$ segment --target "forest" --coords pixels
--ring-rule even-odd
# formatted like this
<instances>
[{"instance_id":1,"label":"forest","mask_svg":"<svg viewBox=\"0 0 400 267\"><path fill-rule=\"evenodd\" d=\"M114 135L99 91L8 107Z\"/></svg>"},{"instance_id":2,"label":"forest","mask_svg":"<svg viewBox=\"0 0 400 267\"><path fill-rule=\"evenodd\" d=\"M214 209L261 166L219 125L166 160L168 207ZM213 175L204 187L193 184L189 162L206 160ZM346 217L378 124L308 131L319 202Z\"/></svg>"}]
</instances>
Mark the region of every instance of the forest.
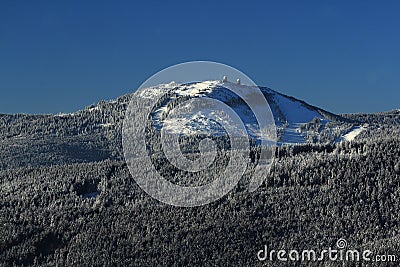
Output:
<instances>
[{"instance_id":1,"label":"forest","mask_svg":"<svg viewBox=\"0 0 400 267\"><path fill-rule=\"evenodd\" d=\"M115 102L101 102L75 114L45 115L0 115L1 142L0 189L0 265L5 266L248 266L288 266L281 262L259 262L256 253L266 245L278 249L317 249L321 247L334 247L338 239L345 238L351 248L370 249L376 254L394 254L400 259L400 135L400 111L376 114L348 114L342 116L350 121L370 125L354 141L330 142L280 146L275 149L275 159L270 172L265 174L265 183L251 194L246 188L257 160L257 148L252 149L253 156L241 181L229 194L208 205L191 208L169 206L150 197L133 181L122 155L120 130L127 97L123 97ZM306 266L356 266L356 263L308 262ZM224 168L226 154L222 151L213 172ZM160 165L160 171L171 172L162 163L164 159L154 156L154 161ZM182 179L179 173L170 172L172 180ZM373 266L389 266L387 262Z\"/></svg>"}]
</instances>

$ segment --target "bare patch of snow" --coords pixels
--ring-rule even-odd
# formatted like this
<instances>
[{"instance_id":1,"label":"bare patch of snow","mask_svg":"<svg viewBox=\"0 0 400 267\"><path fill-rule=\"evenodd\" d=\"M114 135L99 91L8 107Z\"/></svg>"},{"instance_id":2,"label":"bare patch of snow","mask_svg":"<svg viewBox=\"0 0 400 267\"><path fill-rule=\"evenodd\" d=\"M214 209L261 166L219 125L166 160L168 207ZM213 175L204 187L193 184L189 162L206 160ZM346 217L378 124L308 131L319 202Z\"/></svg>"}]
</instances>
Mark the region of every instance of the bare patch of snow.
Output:
<instances>
[{"instance_id":1,"label":"bare patch of snow","mask_svg":"<svg viewBox=\"0 0 400 267\"><path fill-rule=\"evenodd\" d=\"M301 102L292 100L279 94L275 94L274 99L277 104L284 114L286 118L289 123L306 123L311 121L316 117L322 119L323 119L323 116L315 110L311 110L303 106Z\"/></svg>"},{"instance_id":2,"label":"bare patch of snow","mask_svg":"<svg viewBox=\"0 0 400 267\"><path fill-rule=\"evenodd\" d=\"M284 130L283 134L279 141L279 144L303 144L307 142L305 136L301 134L301 132L300 128L302 124L303 123L292 123L285 127Z\"/></svg>"},{"instance_id":3,"label":"bare patch of snow","mask_svg":"<svg viewBox=\"0 0 400 267\"><path fill-rule=\"evenodd\" d=\"M105 124L100 124L101 127L110 127L114 125L113 123L103 123Z\"/></svg>"},{"instance_id":4,"label":"bare patch of snow","mask_svg":"<svg viewBox=\"0 0 400 267\"><path fill-rule=\"evenodd\" d=\"M53 115L56 117L65 117L74 116L77 114L73 113L60 113Z\"/></svg>"},{"instance_id":5,"label":"bare patch of snow","mask_svg":"<svg viewBox=\"0 0 400 267\"><path fill-rule=\"evenodd\" d=\"M112 104L116 104L118 101L116 99L112 99L110 100L109 100L105 103Z\"/></svg>"},{"instance_id":6,"label":"bare patch of snow","mask_svg":"<svg viewBox=\"0 0 400 267\"><path fill-rule=\"evenodd\" d=\"M343 140L349 141L353 141L361 132L365 130L366 129L362 126L355 126L357 127L353 127L353 129L343 136Z\"/></svg>"},{"instance_id":7,"label":"bare patch of snow","mask_svg":"<svg viewBox=\"0 0 400 267\"><path fill-rule=\"evenodd\" d=\"M94 106L96 107L88 108L87 111L91 112L100 110L100 106Z\"/></svg>"}]
</instances>

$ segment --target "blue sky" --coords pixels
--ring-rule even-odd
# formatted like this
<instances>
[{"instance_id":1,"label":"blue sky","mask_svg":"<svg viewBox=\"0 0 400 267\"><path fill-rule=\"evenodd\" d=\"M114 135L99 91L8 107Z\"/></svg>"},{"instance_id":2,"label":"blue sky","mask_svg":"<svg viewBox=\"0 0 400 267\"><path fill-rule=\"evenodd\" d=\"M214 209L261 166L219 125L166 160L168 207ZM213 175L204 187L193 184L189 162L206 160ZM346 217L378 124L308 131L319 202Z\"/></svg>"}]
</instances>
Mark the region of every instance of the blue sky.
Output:
<instances>
[{"instance_id":1,"label":"blue sky","mask_svg":"<svg viewBox=\"0 0 400 267\"><path fill-rule=\"evenodd\" d=\"M3 0L0 5L0 113L47 113L72 112L103 99L111 99L131 92L153 74L171 65L193 60L210 60L230 65L245 73L257 83L296 97L335 113L374 112L400 108L400 5L398 1L323 1L152 1L38 1L25 1Z\"/></svg>"}]
</instances>

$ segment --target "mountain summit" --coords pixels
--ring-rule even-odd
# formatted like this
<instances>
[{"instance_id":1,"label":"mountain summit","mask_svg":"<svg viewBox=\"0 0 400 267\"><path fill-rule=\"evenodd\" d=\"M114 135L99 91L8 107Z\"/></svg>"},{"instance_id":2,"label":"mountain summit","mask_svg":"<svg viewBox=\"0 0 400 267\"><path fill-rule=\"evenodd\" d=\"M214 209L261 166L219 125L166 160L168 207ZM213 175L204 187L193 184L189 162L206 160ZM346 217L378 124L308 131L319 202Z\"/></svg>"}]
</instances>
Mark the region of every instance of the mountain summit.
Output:
<instances>
[{"instance_id":1,"label":"mountain summit","mask_svg":"<svg viewBox=\"0 0 400 267\"><path fill-rule=\"evenodd\" d=\"M140 97L147 98L157 97L160 94L164 94L168 92L169 97L163 99L159 106L155 107L152 116L154 125L159 129L163 128L172 132L179 132L189 134L199 132L217 132L213 124L205 119L206 116L201 111L196 113L188 114L184 117L177 119L168 115L176 105L176 101L180 98L198 98L207 97L218 100L231 107L243 122L250 137L257 139L261 138L256 119L249 106L239 97L228 88L234 87L243 92L250 91L250 86L217 81L205 81L183 84L169 83L147 88L141 92ZM284 95L266 87L259 87L261 91L268 103L270 107L264 107L266 116L270 109L274 118L278 133L278 144L297 144L337 141L346 132L339 127L341 123L345 123L349 121L342 117L308 104L305 102L289 96ZM222 113L219 118L220 122L224 120Z\"/></svg>"}]
</instances>

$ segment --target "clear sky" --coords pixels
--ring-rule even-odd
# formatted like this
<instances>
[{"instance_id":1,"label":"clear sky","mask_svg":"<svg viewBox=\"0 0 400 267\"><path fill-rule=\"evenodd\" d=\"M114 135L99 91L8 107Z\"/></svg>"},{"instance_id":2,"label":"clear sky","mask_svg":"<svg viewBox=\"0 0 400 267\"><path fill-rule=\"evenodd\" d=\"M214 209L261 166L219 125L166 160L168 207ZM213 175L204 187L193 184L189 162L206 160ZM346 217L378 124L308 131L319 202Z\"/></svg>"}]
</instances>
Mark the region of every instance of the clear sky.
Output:
<instances>
[{"instance_id":1,"label":"clear sky","mask_svg":"<svg viewBox=\"0 0 400 267\"><path fill-rule=\"evenodd\" d=\"M203 1L39 1L1 0L0 8L0 113L47 113L72 112L103 99L112 99L131 92L149 77L160 70L171 65L193 60L210 60L230 65L245 73L255 82L336 113L388 111L400 107L400 1Z\"/></svg>"}]
</instances>

